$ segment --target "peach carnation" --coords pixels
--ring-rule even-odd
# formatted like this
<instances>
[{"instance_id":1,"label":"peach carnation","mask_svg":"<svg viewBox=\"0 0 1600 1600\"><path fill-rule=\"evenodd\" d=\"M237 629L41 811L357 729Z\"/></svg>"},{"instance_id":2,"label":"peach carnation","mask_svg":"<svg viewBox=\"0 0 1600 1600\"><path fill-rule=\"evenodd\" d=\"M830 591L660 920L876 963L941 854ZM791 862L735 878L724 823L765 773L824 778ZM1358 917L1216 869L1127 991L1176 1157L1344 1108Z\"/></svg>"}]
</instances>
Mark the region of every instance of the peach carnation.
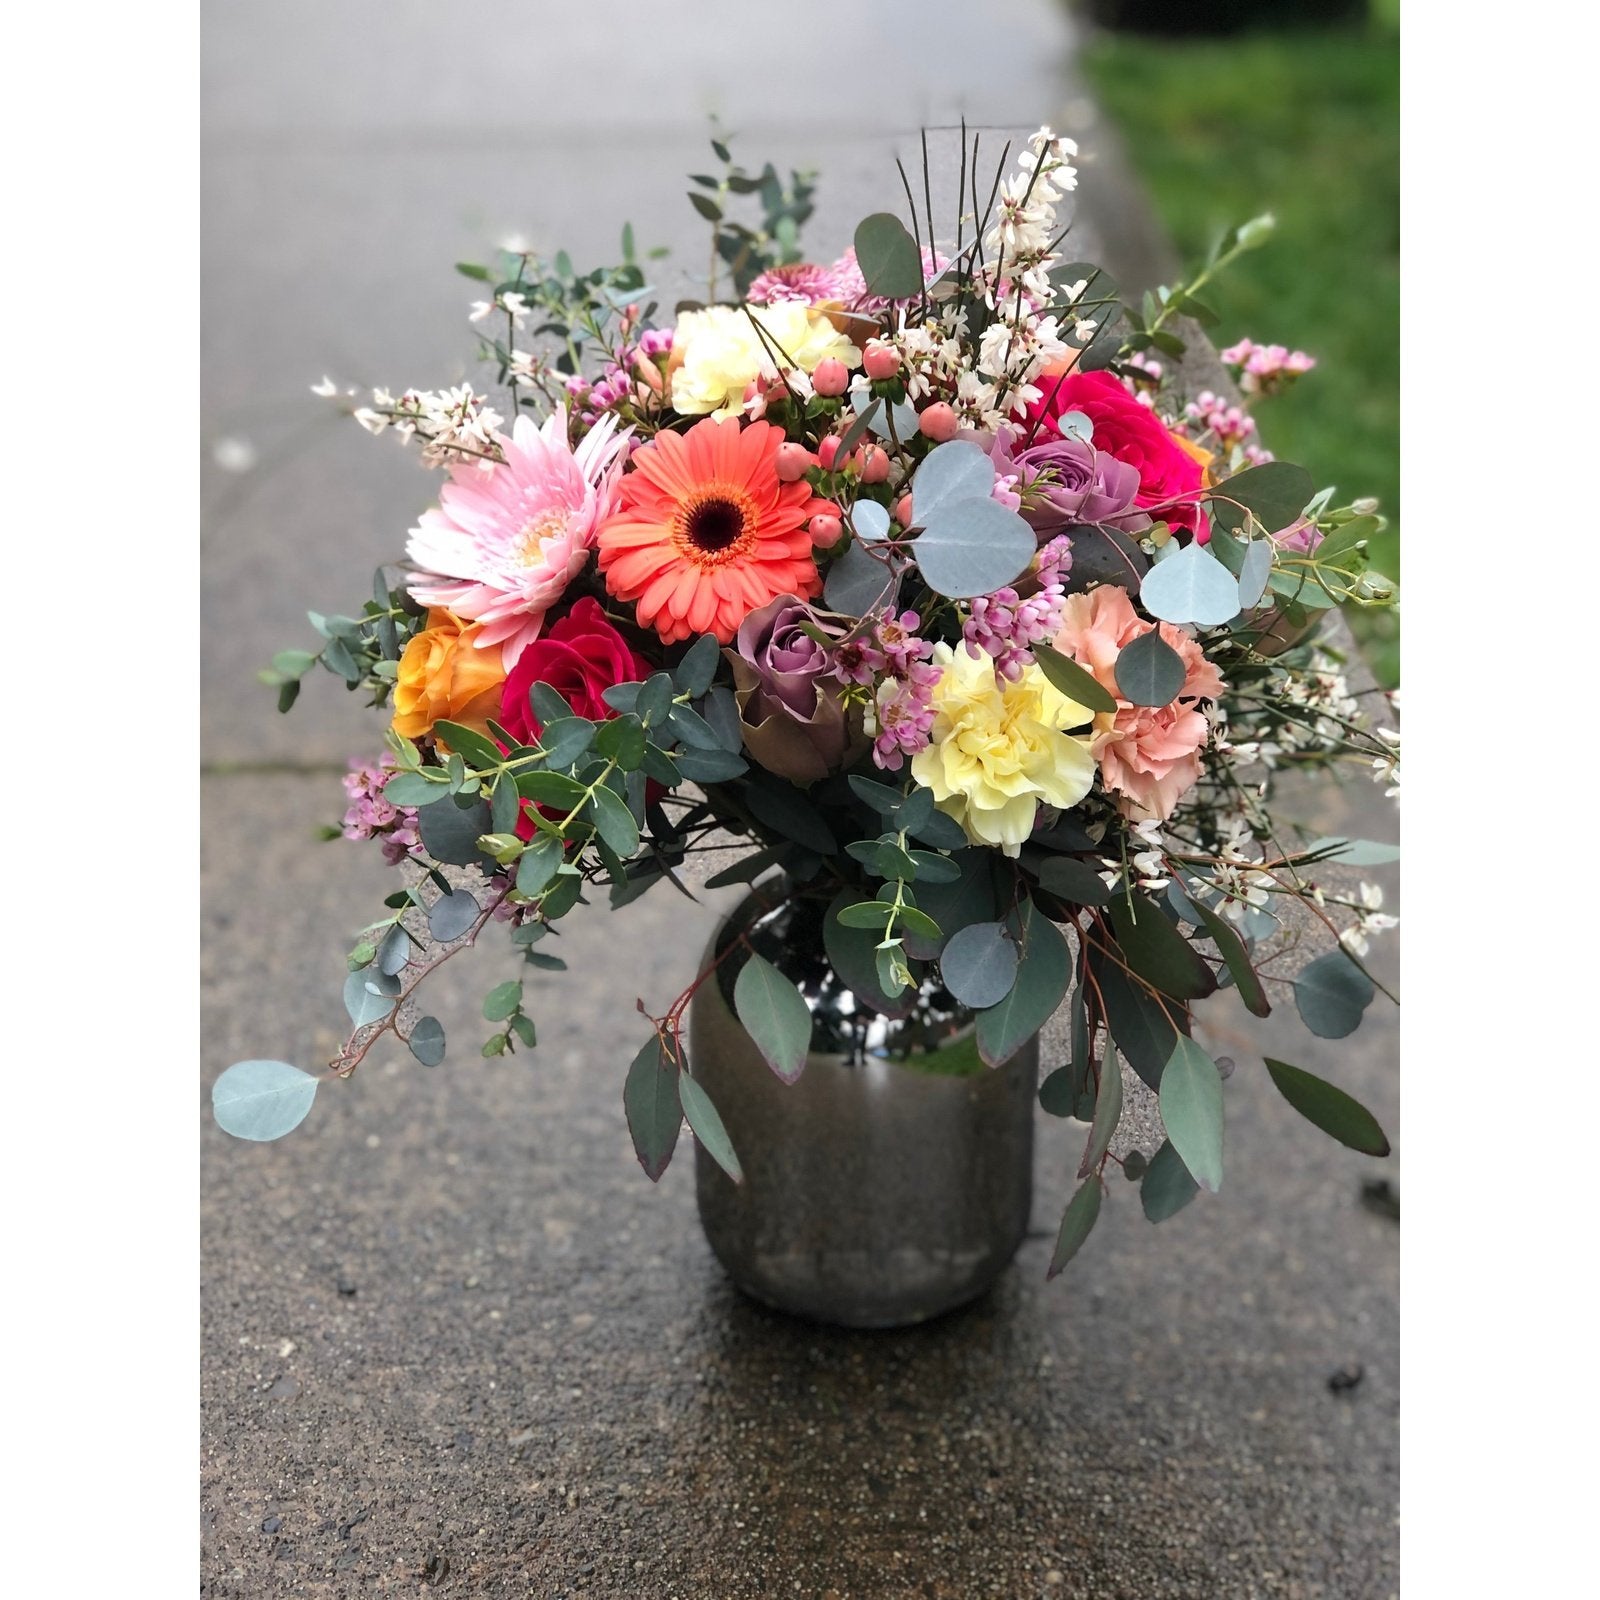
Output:
<instances>
[{"instance_id":1,"label":"peach carnation","mask_svg":"<svg viewBox=\"0 0 1600 1600\"><path fill-rule=\"evenodd\" d=\"M1107 788L1118 795L1123 812L1136 820L1169 817L1200 775L1200 751L1208 737L1209 723L1196 702L1220 697L1224 686L1219 673L1196 642L1175 625L1140 619L1124 589L1104 584L1091 591L1067 596L1054 646L1089 671L1119 702L1117 713L1097 716L1092 747ZM1171 703L1162 707L1134 706L1119 694L1114 665L1122 649L1157 625L1162 639L1178 653L1186 669L1185 684Z\"/></svg>"}]
</instances>

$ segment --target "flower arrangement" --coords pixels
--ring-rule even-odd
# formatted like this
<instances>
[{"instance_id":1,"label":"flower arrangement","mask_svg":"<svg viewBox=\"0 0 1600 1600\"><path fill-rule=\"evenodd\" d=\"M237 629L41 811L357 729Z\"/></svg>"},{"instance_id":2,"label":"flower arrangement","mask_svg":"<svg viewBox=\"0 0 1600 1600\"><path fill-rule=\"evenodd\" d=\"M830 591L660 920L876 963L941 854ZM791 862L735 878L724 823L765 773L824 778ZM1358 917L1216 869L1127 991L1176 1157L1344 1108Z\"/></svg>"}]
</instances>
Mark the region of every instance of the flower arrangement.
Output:
<instances>
[{"instance_id":1,"label":"flower arrangement","mask_svg":"<svg viewBox=\"0 0 1600 1600\"><path fill-rule=\"evenodd\" d=\"M1397 736L1365 719L1318 624L1337 606L1394 604L1394 585L1367 567L1376 506L1345 503L1260 447L1239 397L1177 394L1165 362L1184 356L1183 318L1205 324L1204 283L1271 229L1265 218L1230 232L1193 280L1125 307L1102 270L1070 259L1056 208L1076 183L1074 144L1044 129L1000 162L983 202L978 144L963 143L959 216L873 214L831 266L803 260L797 234L812 209L809 176L746 173L717 142L724 175L699 177L690 198L714 230L707 298L661 318L626 228L620 266L584 273L519 252L459 270L487 287L473 311L506 411L472 388L375 394L355 420L413 442L445 479L410 533L404 571L381 571L360 616L312 616L321 648L281 652L266 676L287 711L315 663L388 710L387 750L349 772L343 836L375 840L403 878L349 955L344 994L353 1029L330 1071L345 1078L387 1034L431 1067L445 1055L444 1031L416 999L430 972L497 922L532 970L554 969L559 920L596 889L620 906L679 873L693 850L742 844L746 853L709 880L824 900L828 955L865 1012L891 1012L932 987L974 1016L981 1060L1003 1063L1070 998L1073 1055L1042 1084L1044 1108L1091 1125L1050 1271L1059 1271L1093 1226L1122 1104L1118 1051L1158 1095L1168 1142L1142 1169L1145 1212L1158 1219L1222 1180L1223 1074L1191 1036L1190 1005L1228 983L1257 1016L1287 990L1314 1034L1350 1033L1379 988L1362 963L1368 934L1391 924L1372 885L1338 893L1318 869L1390 859L1389 847L1292 832L1271 809L1281 772L1354 766L1394 786ZM701 975L647 1030L619 1085L640 1162L653 1179L666 1168L683 1124L737 1181L739 1157L685 1053L680 1021ZM277 1138L305 1117L319 1080L284 1062L236 1063L214 1085L217 1120L243 1138ZM802 1071L812 1031L805 995L737 940L739 1017L780 1077ZM1286 1062L1267 1061L1274 1083L1309 1120L1357 1150L1387 1153L1377 1122L1339 1089ZM1243 341L1223 354L1246 396L1281 388L1315 365L1305 354ZM487 1057L536 1046L527 985L514 979L486 996ZM1328 933L1328 948L1291 979L1274 974L1281 907L1299 901ZM729 217L742 196L761 209L759 228Z\"/></svg>"}]
</instances>

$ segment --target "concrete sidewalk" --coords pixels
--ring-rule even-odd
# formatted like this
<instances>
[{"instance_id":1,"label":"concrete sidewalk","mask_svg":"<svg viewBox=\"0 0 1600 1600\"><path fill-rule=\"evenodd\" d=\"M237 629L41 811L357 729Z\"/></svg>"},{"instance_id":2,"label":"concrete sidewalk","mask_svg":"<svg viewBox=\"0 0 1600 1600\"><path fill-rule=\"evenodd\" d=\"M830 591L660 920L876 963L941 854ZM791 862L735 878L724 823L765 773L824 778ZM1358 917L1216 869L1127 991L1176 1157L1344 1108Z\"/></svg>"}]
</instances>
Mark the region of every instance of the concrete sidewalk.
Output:
<instances>
[{"instance_id":1,"label":"concrete sidewalk","mask_svg":"<svg viewBox=\"0 0 1600 1600\"><path fill-rule=\"evenodd\" d=\"M863 1336L805 1327L750 1306L726 1286L698 1231L684 1150L655 1192L636 1168L620 1108L621 1073L637 1045L636 991L657 1007L685 982L726 894L699 908L662 889L613 917L600 909L562 924L570 973L531 976L541 1048L511 1060L478 1060L480 997L515 965L494 943L451 962L429 985L452 1052L435 1071L382 1049L281 1145L245 1147L203 1123L202 1593L213 1600L432 1593L492 1596L883 1597L1384 1597L1397 1590L1397 1229L1361 1202L1361 1181L1394 1173L1316 1135L1264 1080L1255 1048L1331 1073L1397 1131L1394 1012L1375 1005L1355 1051L1310 1039L1289 1011L1252 1039L1230 1084L1227 1189L1152 1231L1131 1186L1115 1186L1092 1243L1058 1284L1042 1278L1085 1129L1041 1117L1035 1233L999 1289L981 1304L926 1329ZM505 4L219 3L206 8L205 391L210 437L248 440L261 464L243 476L207 468L203 1080L245 1055L325 1061L342 1034L342 952L392 883L373 850L310 840L343 806L336 769L377 742L377 719L324 679L283 719L252 676L273 650L305 638L304 607L354 605L376 561L396 556L431 483L394 445L322 416L305 387L325 370L347 382L440 382L461 372L472 286L448 268L511 228L582 254L606 252L623 215L691 272L704 246L679 178L702 167L704 110L720 108L742 158L822 167L818 246L842 244L859 214L897 201L888 142L911 151L919 122L1052 123L1094 150L1094 123L1071 70L1072 32L1054 4L881 4L840 16L836 34L774 7L665 5L586 27L587 14ZM1083 231L1120 246L1132 278L1139 214L1085 162ZM884 88L857 83L856 68L891 50L899 65ZM1207 1018L1220 1050L1237 1024L1223 1008Z\"/></svg>"}]
</instances>

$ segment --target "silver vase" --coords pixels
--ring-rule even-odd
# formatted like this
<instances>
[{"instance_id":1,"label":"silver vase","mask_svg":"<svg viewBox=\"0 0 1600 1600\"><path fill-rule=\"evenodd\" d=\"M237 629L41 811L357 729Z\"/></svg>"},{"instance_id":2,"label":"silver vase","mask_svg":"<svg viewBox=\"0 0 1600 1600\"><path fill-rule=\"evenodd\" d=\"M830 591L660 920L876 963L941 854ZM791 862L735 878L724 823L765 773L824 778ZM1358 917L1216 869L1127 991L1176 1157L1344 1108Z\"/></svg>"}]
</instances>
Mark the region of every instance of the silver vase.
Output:
<instances>
[{"instance_id":1,"label":"silver vase","mask_svg":"<svg viewBox=\"0 0 1600 1600\"><path fill-rule=\"evenodd\" d=\"M1036 1038L997 1070L978 1061L972 1017L935 986L926 987L905 1014L893 1018L864 1009L835 974L821 948L821 908L801 902L766 913L753 897L731 916L711 942L708 965L739 933L798 984L813 1014L812 1050L799 1081L786 1085L772 1072L734 1013L730 997L745 952L732 948L690 1001L689 1066L718 1108L746 1177L736 1186L701 1149L695 1155L701 1224L716 1256L740 1289L772 1307L819 1321L854 1327L896 1326L929 1319L981 1295L1011 1261L1026 1232L1030 1214L1034 1104L1039 1066Z\"/></svg>"}]
</instances>

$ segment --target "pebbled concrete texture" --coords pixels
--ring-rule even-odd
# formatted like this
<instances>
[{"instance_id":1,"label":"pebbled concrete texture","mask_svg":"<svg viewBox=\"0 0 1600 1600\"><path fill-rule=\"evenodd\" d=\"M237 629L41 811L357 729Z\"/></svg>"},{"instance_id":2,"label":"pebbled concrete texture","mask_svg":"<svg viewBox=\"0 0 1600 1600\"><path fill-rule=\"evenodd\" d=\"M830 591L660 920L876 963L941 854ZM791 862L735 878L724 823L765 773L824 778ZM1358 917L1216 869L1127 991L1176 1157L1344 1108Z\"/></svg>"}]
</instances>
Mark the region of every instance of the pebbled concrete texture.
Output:
<instances>
[{"instance_id":1,"label":"pebbled concrete texture","mask_svg":"<svg viewBox=\"0 0 1600 1600\"><path fill-rule=\"evenodd\" d=\"M200 1118L204 1248L200 1589L210 1597L400 1595L702 1597L1286 1597L1361 1600L1397 1593L1398 1229L1361 1187L1395 1173L1317 1135L1275 1093L1259 1064L1262 1049L1327 1075L1364 1100L1397 1140L1396 1013L1380 997L1354 1041L1312 1040L1285 999L1265 1027L1209 1002L1205 1038L1239 1062L1228 1088L1228 1183L1152 1231L1132 1186L1115 1179L1093 1240L1058 1283L1042 1279L1086 1128L1040 1116L1034 1232L995 1293L920 1330L852 1335L782 1320L729 1289L697 1230L687 1143L655 1192L635 1165L620 1107L621 1077L640 1037L634 994L659 1009L684 983L729 890L696 906L663 887L623 912L582 911L562 926L570 973L529 976L539 1050L483 1062L480 997L517 965L497 940L452 960L429 984L452 1051L433 1071L384 1045L285 1142L245 1147ZM327 370L349 381L433 381L459 375L472 287L447 269L509 226L582 252L605 250L622 214L691 272L701 247L677 177L701 166L704 109L720 106L742 156L823 166L818 243L841 243L856 217L898 193L882 141L910 152L919 121L1051 122L1085 143L1084 225L1125 283L1161 271L1160 244L1071 74L1072 28L1061 7L1007 0L984 11L895 2L840 15L837 36L772 7L663 5L608 29L552 7L213 2L206 7L206 439L246 438L260 463L242 475L206 466L203 1084L242 1056L324 1062L342 1037L342 954L393 882L373 850L310 838L343 807L335 767L375 743L376 720L328 680L280 719L252 671L302 632L302 609L355 603L375 561L395 556L431 482L394 445L322 416L304 386ZM1318 798L1318 826L1393 837L1376 789ZM860 93L847 61L893 46L904 65L884 93ZM1374 951L1380 977L1394 979L1394 945ZM1148 1106L1131 1128L1151 1154Z\"/></svg>"}]
</instances>

